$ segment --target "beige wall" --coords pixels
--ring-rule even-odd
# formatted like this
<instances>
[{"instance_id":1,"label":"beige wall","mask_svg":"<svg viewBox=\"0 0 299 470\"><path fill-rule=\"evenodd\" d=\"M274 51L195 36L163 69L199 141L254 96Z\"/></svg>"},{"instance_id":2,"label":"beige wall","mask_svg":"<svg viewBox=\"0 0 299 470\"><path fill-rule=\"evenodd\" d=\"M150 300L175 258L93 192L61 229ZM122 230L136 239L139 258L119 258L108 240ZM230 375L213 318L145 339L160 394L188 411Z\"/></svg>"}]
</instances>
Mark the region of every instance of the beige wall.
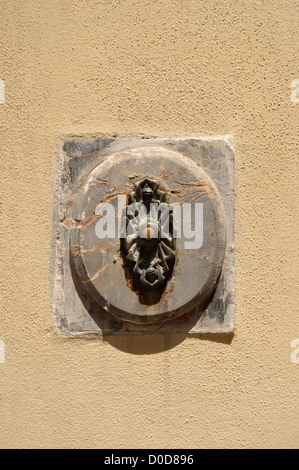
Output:
<instances>
[{"instance_id":1,"label":"beige wall","mask_svg":"<svg viewBox=\"0 0 299 470\"><path fill-rule=\"evenodd\" d=\"M296 181L296 133L299 105L291 102L291 81L298 77L298 12L296 0L230 0L101 0L0 0L1 18L0 77L6 85L5 104L0 104L1 152L1 304L0 337L5 343L6 362L0 365L0 447L297 447L299 442L297 401L299 365L291 362L291 341L299 337L298 316L298 220L298 172ZM114 135L139 135L232 134L235 140L237 164L236 250L236 328L234 337L218 336L189 337L177 336L126 337L119 339L71 339L51 333L52 324L49 286L52 200L52 188L56 149L61 138L71 136L109 136Z\"/></svg>"}]
</instances>

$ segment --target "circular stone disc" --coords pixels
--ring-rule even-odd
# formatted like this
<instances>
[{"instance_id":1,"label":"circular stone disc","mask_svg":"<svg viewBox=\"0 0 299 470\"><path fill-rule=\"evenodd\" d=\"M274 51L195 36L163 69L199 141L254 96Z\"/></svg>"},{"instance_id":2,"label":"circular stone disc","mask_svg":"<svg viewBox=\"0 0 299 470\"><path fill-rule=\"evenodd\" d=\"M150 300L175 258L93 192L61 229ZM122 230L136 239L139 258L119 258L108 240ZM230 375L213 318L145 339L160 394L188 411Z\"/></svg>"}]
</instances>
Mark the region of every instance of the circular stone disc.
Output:
<instances>
[{"instance_id":1,"label":"circular stone disc","mask_svg":"<svg viewBox=\"0 0 299 470\"><path fill-rule=\"evenodd\" d=\"M155 323L176 317L188 312L195 306L203 306L215 289L222 267L225 251L226 233L224 212L221 201L212 182L204 170L182 154L160 147L147 147L130 149L112 154L90 172L81 185L72 205L70 239L70 251L72 263L87 294L102 308L109 314L119 319L136 323ZM159 301L150 305L141 302L138 294L125 276L124 262L120 252L120 240L118 234L118 196L126 196L133 191L134 183L147 177L158 182L160 188L169 195L168 202L180 204L182 218L182 234L175 240L176 258L173 272ZM110 216L116 232L110 238L98 239L97 224L100 219L98 212L108 201L115 209L116 217ZM200 245L195 248L190 245L190 230L196 231ZM184 218L184 211L187 205L191 206L192 223ZM195 206L202 202L203 218L195 217ZM203 231L202 245L200 235Z\"/></svg>"}]
</instances>

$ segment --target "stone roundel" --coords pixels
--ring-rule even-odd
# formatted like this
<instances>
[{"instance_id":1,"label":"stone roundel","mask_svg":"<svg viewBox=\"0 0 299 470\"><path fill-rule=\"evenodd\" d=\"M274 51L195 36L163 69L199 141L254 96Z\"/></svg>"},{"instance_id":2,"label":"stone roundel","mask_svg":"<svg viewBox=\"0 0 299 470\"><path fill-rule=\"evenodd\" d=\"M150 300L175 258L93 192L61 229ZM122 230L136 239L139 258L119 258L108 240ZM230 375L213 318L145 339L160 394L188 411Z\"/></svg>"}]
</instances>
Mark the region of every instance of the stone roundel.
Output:
<instances>
[{"instance_id":1,"label":"stone roundel","mask_svg":"<svg viewBox=\"0 0 299 470\"><path fill-rule=\"evenodd\" d=\"M87 174L71 201L70 248L71 266L76 272L78 281L86 296L90 296L105 312L119 320L136 323L159 323L182 315L197 307L202 308L215 290L222 269L226 242L226 226L223 206L216 189L207 173L190 159L166 148L149 146L129 149L110 155ZM169 204L177 204L181 211L181 236L175 239L176 258L172 274L161 296L155 297L155 292L151 292L146 298L141 298L138 291L134 290L130 279L127 275L121 253L118 226L118 196L127 197L133 191L134 183L148 177L157 182L160 188L167 193ZM96 226L100 219L99 212L108 202L115 210L116 217L113 218L115 226L113 237L103 239L98 237ZM194 247L190 241L190 232L195 230L201 242L199 247ZM153 236L152 229L145 228L145 238ZM188 215L185 222L184 209ZM186 221L187 230L183 229ZM201 213L203 218L197 218Z\"/></svg>"}]
</instances>

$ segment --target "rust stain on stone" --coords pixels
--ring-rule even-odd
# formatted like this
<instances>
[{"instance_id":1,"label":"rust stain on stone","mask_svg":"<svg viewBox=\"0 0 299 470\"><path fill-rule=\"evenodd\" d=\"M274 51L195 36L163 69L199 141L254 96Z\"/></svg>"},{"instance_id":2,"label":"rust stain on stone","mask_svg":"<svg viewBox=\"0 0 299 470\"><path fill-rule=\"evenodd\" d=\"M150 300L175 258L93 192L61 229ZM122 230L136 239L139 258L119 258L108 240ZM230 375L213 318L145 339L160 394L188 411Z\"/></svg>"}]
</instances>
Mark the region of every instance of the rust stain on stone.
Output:
<instances>
[{"instance_id":1,"label":"rust stain on stone","mask_svg":"<svg viewBox=\"0 0 299 470\"><path fill-rule=\"evenodd\" d=\"M80 247L82 246L76 245L72 245L70 251L71 249L71 254L73 258L77 257L80 253L82 248Z\"/></svg>"},{"instance_id":2,"label":"rust stain on stone","mask_svg":"<svg viewBox=\"0 0 299 470\"><path fill-rule=\"evenodd\" d=\"M135 290L133 284L133 279L129 278L126 278L126 283L129 288L137 295L139 295L139 290Z\"/></svg>"}]
</instances>

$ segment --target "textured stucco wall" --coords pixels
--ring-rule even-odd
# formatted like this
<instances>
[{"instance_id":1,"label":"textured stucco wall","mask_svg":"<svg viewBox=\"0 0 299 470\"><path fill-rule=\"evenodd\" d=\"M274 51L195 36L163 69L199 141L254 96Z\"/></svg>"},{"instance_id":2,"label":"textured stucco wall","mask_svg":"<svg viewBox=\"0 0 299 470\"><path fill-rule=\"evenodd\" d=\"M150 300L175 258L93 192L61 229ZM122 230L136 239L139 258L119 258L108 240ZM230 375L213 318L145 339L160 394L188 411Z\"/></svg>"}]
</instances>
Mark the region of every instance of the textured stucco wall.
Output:
<instances>
[{"instance_id":1,"label":"textured stucco wall","mask_svg":"<svg viewBox=\"0 0 299 470\"><path fill-rule=\"evenodd\" d=\"M1 0L0 78L5 82L5 103L0 105L1 151L1 304L0 337L5 343L6 363L0 365L0 447L294 447L298 445L298 365L291 362L290 342L299 336L298 318L297 215L298 189L296 185L296 133L299 105L290 102L291 82L298 77L298 11L295 0L204 1L194 0L50 0ZM50 260L53 174L58 140L72 136L153 135L179 135L232 134L235 140L237 163L236 252L236 328L234 336L185 337L180 335L95 339L70 339L51 333Z\"/></svg>"}]
</instances>

